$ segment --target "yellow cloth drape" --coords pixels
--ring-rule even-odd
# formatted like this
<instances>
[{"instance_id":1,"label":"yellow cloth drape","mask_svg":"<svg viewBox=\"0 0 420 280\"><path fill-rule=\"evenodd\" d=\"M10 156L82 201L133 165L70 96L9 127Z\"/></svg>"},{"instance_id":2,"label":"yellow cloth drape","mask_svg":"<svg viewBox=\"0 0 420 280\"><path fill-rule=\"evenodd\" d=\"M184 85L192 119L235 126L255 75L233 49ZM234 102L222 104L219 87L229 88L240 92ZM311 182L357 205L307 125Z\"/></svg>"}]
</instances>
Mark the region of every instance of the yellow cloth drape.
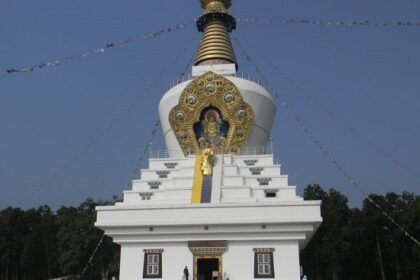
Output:
<instances>
[{"instance_id":1,"label":"yellow cloth drape","mask_svg":"<svg viewBox=\"0 0 420 280\"><path fill-rule=\"evenodd\" d=\"M196 156L195 167L193 185L191 203L193 204L197 204L201 203L201 198L203 183L203 174L201 168L202 161L203 159L203 155L201 154L197 154Z\"/></svg>"}]
</instances>

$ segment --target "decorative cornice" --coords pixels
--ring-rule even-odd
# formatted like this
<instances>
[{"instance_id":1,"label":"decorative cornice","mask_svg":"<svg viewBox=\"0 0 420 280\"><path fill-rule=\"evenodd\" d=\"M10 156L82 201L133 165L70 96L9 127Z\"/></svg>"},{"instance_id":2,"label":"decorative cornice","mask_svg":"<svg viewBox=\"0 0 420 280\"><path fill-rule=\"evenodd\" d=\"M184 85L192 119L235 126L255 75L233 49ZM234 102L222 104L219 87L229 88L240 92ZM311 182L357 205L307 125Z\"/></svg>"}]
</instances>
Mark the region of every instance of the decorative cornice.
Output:
<instances>
[{"instance_id":1,"label":"decorative cornice","mask_svg":"<svg viewBox=\"0 0 420 280\"><path fill-rule=\"evenodd\" d=\"M217 256L221 255L226 251L226 247L190 247L189 249L194 256Z\"/></svg>"},{"instance_id":2,"label":"decorative cornice","mask_svg":"<svg viewBox=\"0 0 420 280\"><path fill-rule=\"evenodd\" d=\"M253 159L251 160L244 160L244 163L248 166L254 166L258 161L257 159Z\"/></svg>"},{"instance_id":3,"label":"decorative cornice","mask_svg":"<svg viewBox=\"0 0 420 280\"><path fill-rule=\"evenodd\" d=\"M264 168L260 167L252 167L248 169L251 171L252 175L259 175L262 173L260 172L264 170Z\"/></svg>"},{"instance_id":4,"label":"decorative cornice","mask_svg":"<svg viewBox=\"0 0 420 280\"><path fill-rule=\"evenodd\" d=\"M188 246L191 247L226 247L227 245L227 241L225 240L199 240L195 241L188 241Z\"/></svg>"},{"instance_id":5,"label":"decorative cornice","mask_svg":"<svg viewBox=\"0 0 420 280\"><path fill-rule=\"evenodd\" d=\"M188 246L190 250L194 256L217 256L221 255L226 251L227 247L227 241L223 240L217 241L219 240L214 240L216 241L188 241Z\"/></svg>"},{"instance_id":6,"label":"decorative cornice","mask_svg":"<svg viewBox=\"0 0 420 280\"><path fill-rule=\"evenodd\" d=\"M165 250L163 249L144 249L143 252L147 254L158 254L163 252Z\"/></svg>"},{"instance_id":7,"label":"decorative cornice","mask_svg":"<svg viewBox=\"0 0 420 280\"><path fill-rule=\"evenodd\" d=\"M168 162L163 164L169 169L173 169L179 164L175 162Z\"/></svg>"},{"instance_id":8,"label":"decorative cornice","mask_svg":"<svg viewBox=\"0 0 420 280\"><path fill-rule=\"evenodd\" d=\"M260 185L268 185L271 180L272 182L272 178L270 177L260 177L262 178L257 178L257 182L258 181Z\"/></svg>"},{"instance_id":9,"label":"decorative cornice","mask_svg":"<svg viewBox=\"0 0 420 280\"><path fill-rule=\"evenodd\" d=\"M158 189L159 187L162 183L161 181L150 181L152 182L148 182L148 186L149 185L151 189Z\"/></svg>"},{"instance_id":10,"label":"decorative cornice","mask_svg":"<svg viewBox=\"0 0 420 280\"><path fill-rule=\"evenodd\" d=\"M254 248L253 251L257 253L271 253L275 251L275 249L273 248Z\"/></svg>"},{"instance_id":11,"label":"decorative cornice","mask_svg":"<svg viewBox=\"0 0 420 280\"><path fill-rule=\"evenodd\" d=\"M150 197L154 194L150 192L143 192L138 194L142 197Z\"/></svg>"},{"instance_id":12,"label":"decorative cornice","mask_svg":"<svg viewBox=\"0 0 420 280\"><path fill-rule=\"evenodd\" d=\"M160 170L162 171L156 171L156 173L159 177L160 178L167 178L168 174L170 174L170 171Z\"/></svg>"},{"instance_id":13,"label":"decorative cornice","mask_svg":"<svg viewBox=\"0 0 420 280\"><path fill-rule=\"evenodd\" d=\"M272 193L277 192L280 190L278 189L264 189L264 192L267 193Z\"/></svg>"}]
</instances>

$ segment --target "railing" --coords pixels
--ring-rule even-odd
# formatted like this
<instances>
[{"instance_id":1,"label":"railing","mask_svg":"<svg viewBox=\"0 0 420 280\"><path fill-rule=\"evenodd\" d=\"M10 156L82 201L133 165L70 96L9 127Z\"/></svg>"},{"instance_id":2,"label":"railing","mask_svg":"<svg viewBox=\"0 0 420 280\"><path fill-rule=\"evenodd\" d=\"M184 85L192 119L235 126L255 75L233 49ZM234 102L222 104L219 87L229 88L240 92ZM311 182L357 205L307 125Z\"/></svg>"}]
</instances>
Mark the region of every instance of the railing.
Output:
<instances>
[{"instance_id":1,"label":"railing","mask_svg":"<svg viewBox=\"0 0 420 280\"><path fill-rule=\"evenodd\" d=\"M169 158L169 151L167 150L150 150L150 155L149 157L154 159L165 158ZM179 151L174 151L175 153L179 153Z\"/></svg>"},{"instance_id":2,"label":"railing","mask_svg":"<svg viewBox=\"0 0 420 280\"><path fill-rule=\"evenodd\" d=\"M227 154L247 156L248 155L260 155L273 154L273 148L271 144L270 146L256 147L248 147L240 148L236 147L218 148L213 148L214 154ZM153 159L167 158L172 157L181 157L198 154L202 152L202 149L189 149L184 151L180 150L150 150L150 158Z\"/></svg>"},{"instance_id":3,"label":"railing","mask_svg":"<svg viewBox=\"0 0 420 280\"><path fill-rule=\"evenodd\" d=\"M262 82L256 77L248 73L240 72L242 73L236 73L232 76L249 80L254 82L262 86L264 86ZM170 88L171 88L177 85L186 81L191 80L194 78L191 73L187 73L189 74L183 75L179 77L171 83Z\"/></svg>"}]
</instances>

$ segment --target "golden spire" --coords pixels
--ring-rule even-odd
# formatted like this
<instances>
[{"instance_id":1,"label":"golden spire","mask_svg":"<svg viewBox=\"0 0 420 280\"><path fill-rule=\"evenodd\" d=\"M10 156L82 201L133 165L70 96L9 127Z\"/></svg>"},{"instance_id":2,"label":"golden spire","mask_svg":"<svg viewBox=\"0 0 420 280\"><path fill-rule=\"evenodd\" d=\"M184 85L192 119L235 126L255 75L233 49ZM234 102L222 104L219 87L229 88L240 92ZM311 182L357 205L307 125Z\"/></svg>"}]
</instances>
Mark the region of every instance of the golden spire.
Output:
<instances>
[{"instance_id":1,"label":"golden spire","mask_svg":"<svg viewBox=\"0 0 420 280\"><path fill-rule=\"evenodd\" d=\"M231 0L200 0L202 8L205 10L197 21L197 27L199 31L204 33L195 59L195 65L216 64L225 64L232 63L236 64L236 59L230 38L228 33L236 28L236 20L229 14L228 9L231 5Z\"/></svg>"}]
</instances>

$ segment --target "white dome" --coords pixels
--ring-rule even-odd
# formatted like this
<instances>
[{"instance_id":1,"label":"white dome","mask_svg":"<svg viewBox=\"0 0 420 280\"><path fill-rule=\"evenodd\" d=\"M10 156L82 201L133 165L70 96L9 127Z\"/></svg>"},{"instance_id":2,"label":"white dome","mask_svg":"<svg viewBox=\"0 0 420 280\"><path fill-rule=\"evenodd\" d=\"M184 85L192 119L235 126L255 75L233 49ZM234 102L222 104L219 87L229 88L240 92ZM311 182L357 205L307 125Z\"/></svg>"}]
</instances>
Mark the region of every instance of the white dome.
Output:
<instances>
[{"instance_id":1,"label":"white dome","mask_svg":"<svg viewBox=\"0 0 420 280\"><path fill-rule=\"evenodd\" d=\"M276 110L276 108L270 95L265 88L254 82L243 78L231 76L223 76L232 82L239 90L245 102L251 106L254 112L255 117L249 134L247 138L246 145L248 147L263 147L267 145L271 132L272 125ZM179 99L183 91L192 80L188 80L175 86L165 93L160 102L159 107L159 115L167 149L169 152L169 156L174 157L183 156L182 150L170 125L169 118L170 111L179 103Z\"/></svg>"}]
</instances>

